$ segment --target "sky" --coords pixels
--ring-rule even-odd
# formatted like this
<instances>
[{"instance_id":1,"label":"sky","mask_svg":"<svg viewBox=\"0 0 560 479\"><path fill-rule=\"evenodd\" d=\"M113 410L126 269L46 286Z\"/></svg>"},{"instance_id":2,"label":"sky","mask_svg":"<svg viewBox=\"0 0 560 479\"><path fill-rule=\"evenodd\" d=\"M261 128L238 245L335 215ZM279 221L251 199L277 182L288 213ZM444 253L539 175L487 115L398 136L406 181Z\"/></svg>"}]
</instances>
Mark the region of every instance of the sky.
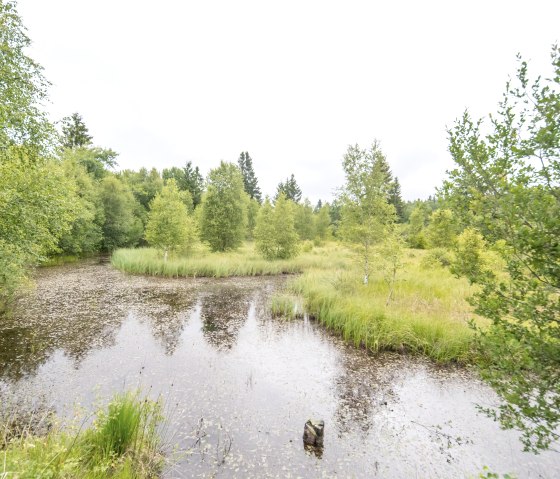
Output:
<instances>
[{"instance_id":1,"label":"sky","mask_svg":"<svg viewBox=\"0 0 560 479\"><path fill-rule=\"evenodd\" d=\"M530 72L543 75L549 72L551 45L560 41L560 0L507 1L495 0L400 1L306 0L293 1L83 0L19 0L18 9L33 44L27 54L43 66L45 75L52 84L47 109L54 122L77 111L82 116L97 145L118 151L119 169L164 168L192 162L205 174L222 160L236 162L241 151L249 151L263 194L274 195L278 183L292 174L310 201L331 200L344 182L341 160L349 144L357 144L365 148L377 139L401 185L404 200L432 196L453 164L448 151L447 130L467 107L474 117L486 117L495 110L508 78L515 76L517 52L530 62Z\"/></svg>"}]
</instances>

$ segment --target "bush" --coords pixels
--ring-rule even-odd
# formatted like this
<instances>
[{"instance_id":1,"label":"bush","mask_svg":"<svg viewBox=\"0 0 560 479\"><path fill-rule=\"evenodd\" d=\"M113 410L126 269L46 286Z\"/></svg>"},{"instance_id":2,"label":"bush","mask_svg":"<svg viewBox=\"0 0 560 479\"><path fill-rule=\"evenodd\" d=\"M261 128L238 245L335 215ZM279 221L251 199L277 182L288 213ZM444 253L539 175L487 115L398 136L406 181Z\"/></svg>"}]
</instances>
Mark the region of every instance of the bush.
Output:
<instances>
[{"instance_id":1,"label":"bush","mask_svg":"<svg viewBox=\"0 0 560 479\"><path fill-rule=\"evenodd\" d=\"M448 267L452 264L453 258L452 253L444 248L435 248L428 251L428 252L424 257L421 262L421 267L428 269L438 267Z\"/></svg>"}]
</instances>

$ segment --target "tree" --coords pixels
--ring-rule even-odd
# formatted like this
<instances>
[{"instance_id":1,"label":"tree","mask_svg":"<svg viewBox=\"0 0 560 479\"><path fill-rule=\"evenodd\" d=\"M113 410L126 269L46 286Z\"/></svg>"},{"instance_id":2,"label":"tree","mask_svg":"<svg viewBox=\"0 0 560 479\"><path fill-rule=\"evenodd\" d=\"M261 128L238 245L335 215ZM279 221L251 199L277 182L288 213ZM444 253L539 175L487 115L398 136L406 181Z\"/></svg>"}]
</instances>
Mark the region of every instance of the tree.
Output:
<instances>
[{"instance_id":1,"label":"tree","mask_svg":"<svg viewBox=\"0 0 560 479\"><path fill-rule=\"evenodd\" d=\"M244 187L245 191L251 199L256 199L260 203L262 203L261 191L258 185L258 181L255 174L253 169L252 160L248 152L242 152L238 160L238 164L241 171L243 177Z\"/></svg>"},{"instance_id":2,"label":"tree","mask_svg":"<svg viewBox=\"0 0 560 479\"><path fill-rule=\"evenodd\" d=\"M42 68L24 53L30 43L13 1L0 2L0 240L0 309L4 308L20 285L26 281L28 269L42 261L47 254L57 251L60 238L68 232L79 211L75 185L66 178L60 164L47 157L53 152L56 141L55 132L41 106L47 98L48 81L42 76Z\"/></svg>"},{"instance_id":3,"label":"tree","mask_svg":"<svg viewBox=\"0 0 560 479\"><path fill-rule=\"evenodd\" d=\"M132 193L126 185L116 177L112 175L108 175L101 181L101 197L104 208L104 214L105 220L103 226L103 248L107 251L112 251L119 247L133 246L137 244L143 233L143 228L142 223L139 217L134 214L139 206Z\"/></svg>"},{"instance_id":4,"label":"tree","mask_svg":"<svg viewBox=\"0 0 560 479\"><path fill-rule=\"evenodd\" d=\"M98 250L102 244L103 236L102 228L105 218L99 190L99 183L88 173L83 165L78 162L73 150L65 149L61 161L65 176L77 186L77 199L80 213L73 222L71 230L60 238L59 245L61 252L74 255L79 255L85 253L91 253Z\"/></svg>"},{"instance_id":5,"label":"tree","mask_svg":"<svg viewBox=\"0 0 560 479\"><path fill-rule=\"evenodd\" d=\"M128 187L129 187L138 203L143 207L146 212L149 210L151 201L155 198L156 195L162 191L163 185L163 181L157 169L153 168L149 171L145 168L142 168L138 171L128 170L124 170L118 175Z\"/></svg>"},{"instance_id":6,"label":"tree","mask_svg":"<svg viewBox=\"0 0 560 479\"><path fill-rule=\"evenodd\" d=\"M172 178L176 181L178 188L182 191L188 191L191 195L194 207L198 206L200 204L203 190L203 178L199 170L198 166L193 168L192 164L189 160L183 168L173 167L163 170L162 177L165 181Z\"/></svg>"},{"instance_id":7,"label":"tree","mask_svg":"<svg viewBox=\"0 0 560 479\"><path fill-rule=\"evenodd\" d=\"M254 233L256 248L267 260L280 259L287 259L297 255L299 238L294 226L294 205L284 194L280 194L275 203L273 209L267 197L257 219L257 222Z\"/></svg>"},{"instance_id":8,"label":"tree","mask_svg":"<svg viewBox=\"0 0 560 479\"><path fill-rule=\"evenodd\" d=\"M256 224L256 222L261 205L255 198L249 200L247 207L247 237L246 235L247 240L253 240L253 235Z\"/></svg>"},{"instance_id":9,"label":"tree","mask_svg":"<svg viewBox=\"0 0 560 479\"><path fill-rule=\"evenodd\" d=\"M25 33L25 29L17 12L15 0L0 2L0 129L0 161L6 161L8 156L18 154L30 161L35 161L38 157L49 153L55 143L55 130L49 122L41 105L47 98L47 89L49 84L42 74L42 67L35 62L24 53L32 43ZM9 147L19 146L19 148L8 151Z\"/></svg>"},{"instance_id":10,"label":"tree","mask_svg":"<svg viewBox=\"0 0 560 479\"><path fill-rule=\"evenodd\" d=\"M313 208L307 198L303 204L295 204L295 227L300 239L303 240L312 240L315 236L314 221Z\"/></svg>"},{"instance_id":11,"label":"tree","mask_svg":"<svg viewBox=\"0 0 560 479\"><path fill-rule=\"evenodd\" d=\"M83 121L82 117L77 113L73 113L70 117L65 117L62 121L62 143L65 148L78 148L85 147L91 144L93 138L88 133L88 129Z\"/></svg>"},{"instance_id":12,"label":"tree","mask_svg":"<svg viewBox=\"0 0 560 479\"><path fill-rule=\"evenodd\" d=\"M39 160L31 163L21 150L15 152L5 161L0 162L0 310L9 302L18 287L26 280L28 267L38 265L48 254L58 251L58 244L61 237L70 232L72 224L81 212L79 199L76 195L76 186L66 175L60 164L54 161Z\"/></svg>"},{"instance_id":13,"label":"tree","mask_svg":"<svg viewBox=\"0 0 560 479\"><path fill-rule=\"evenodd\" d=\"M401 194L401 189L400 184L398 178L395 178L391 183L389 190L389 202L394 206L398 221L401 223L404 222L404 203Z\"/></svg>"},{"instance_id":14,"label":"tree","mask_svg":"<svg viewBox=\"0 0 560 479\"><path fill-rule=\"evenodd\" d=\"M428 212L424 203L422 202L417 202L409 216L409 223L406 232L406 239L409 246L413 248L424 249L427 245L427 240L425 230L428 220Z\"/></svg>"},{"instance_id":15,"label":"tree","mask_svg":"<svg viewBox=\"0 0 560 479\"><path fill-rule=\"evenodd\" d=\"M213 251L225 251L240 246L245 236L247 217L247 205L248 199L243 187L243 181L240 170L235 164L222 162L219 167L211 170L208 176L208 186L202 202L201 223L201 238L208 243Z\"/></svg>"},{"instance_id":16,"label":"tree","mask_svg":"<svg viewBox=\"0 0 560 479\"><path fill-rule=\"evenodd\" d=\"M426 231L426 237L431 248L453 248L457 234L457 224L453 212L449 209L437 209L431 214L429 224Z\"/></svg>"},{"instance_id":17,"label":"tree","mask_svg":"<svg viewBox=\"0 0 560 479\"><path fill-rule=\"evenodd\" d=\"M385 167L387 163L378 143L374 142L369 150L363 150L357 145L349 147L343 159L343 167L346 177L346 182L340 194L340 200L342 204L340 233L345 240L358 246L364 273L364 285L369 281L370 259L373 246L384 238L396 219L394 206L388 202L388 195L390 184Z\"/></svg>"},{"instance_id":18,"label":"tree","mask_svg":"<svg viewBox=\"0 0 560 479\"><path fill-rule=\"evenodd\" d=\"M295 179L294 174L293 174L284 182L280 182L277 187L277 191L275 197L275 199L279 197L283 192L287 199L297 203L301 200L302 192Z\"/></svg>"},{"instance_id":19,"label":"tree","mask_svg":"<svg viewBox=\"0 0 560 479\"><path fill-rule=\"evenodd\" d=\"M69 159L71 158L78 163L83 166L89 175L98 180L103 178L109 171L117 165L116 159L118 155L114 150L97 147L76 147L63 152L62 156Z\"/></svg>"},{"instance_id":20,"label":"tree","mask_svg":"<svg viewBox=\"0 0 560 479\"><path fill-rule=\"evenodd\" d=\"M481 286L472 299L476 313L492 320L489 329L477 329L477 338L480 349L482 374L506 402L495 410L485 409L505 427L521 429L525 448L535 451L549 447L552 441L559 440L558 427L560 420L560 227L560 47L554 46L552 50L553 75L530 81L526 62L521 62L515 82L509 82L496 115L491 116L489 134L481 134L481 121L474 122L466 112L449 132L449 149L456 166L445 183L442 192L446 201L464 223L479 230L489 244L501 243L500 253L505 263L506 273L496 274L486 268L471 270L470 279Z\"/></svg>"},{"instance_id":21,"label":"tree","mask_svg":"<svg viewBox=\"0 0 560 479\"><path fill-rule=\"evenodd\" d=\"M164 251L164 259L166 260L169 251L174 252L181 248L189 248L195 240L195 224L193 219L189 216L187 208L184 203L176 183L173 179L169 179L159 194L158 192L150 204L150 210L146 227L145 237L149 244Z\"/></svg>"},{"instance_id":22,"label":"tree","mask_svg":"<svg viewBox=\"0 0 560 479\"><path fill-rule=\"evenodd\" d=\"M318 240L323 241L327 239L331 233L331 227L330 208L327 202L320 207L320 208L315 214L314 222L315 236Z\"/></svg>"}]
</instances>

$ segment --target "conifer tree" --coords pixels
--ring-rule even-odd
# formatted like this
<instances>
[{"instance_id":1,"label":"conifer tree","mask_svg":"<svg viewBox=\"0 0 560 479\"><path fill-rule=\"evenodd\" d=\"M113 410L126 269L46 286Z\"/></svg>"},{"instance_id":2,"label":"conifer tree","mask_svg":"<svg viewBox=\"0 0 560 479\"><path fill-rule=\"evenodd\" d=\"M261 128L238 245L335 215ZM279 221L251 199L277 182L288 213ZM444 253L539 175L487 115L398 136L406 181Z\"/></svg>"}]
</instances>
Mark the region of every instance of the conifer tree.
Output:
<instances>
[{"instance_id":1,"label":"conifer tree","mask_svg":"<svg viewBox=\"0 0 560 479\"><path fill-rule=\"evenodd\" d=\"M69 148L79 148L87 146L92 143L92 136L88 134L88 130L81 116L77 113L73 113L72 115L63 119L62 124L62 132L63 136L62 141L64 147Z\"/></svg>"},{"instance_id":2,"label":"conifer tree","mask_svg":"<svg viewBox=\"0 0 560 479\"><path fill-rule=\"evenodd\" d=\"M238 160L238 164L242 174L243 178L244 185L244 189L251 199L256 199L260 204L262 201L261 191L258 185L258 181L255 174L253 169L252 160L248 152L242 152Z\"/></svg>"},{"instance_id":3,"label":"conifer tree","mask_svg":"<svg viewBox=\"0 0 560 479\"><path fill-rule=\"evenodd\" d=\"M299 203L302 196L302 192L295 179L294 173L288 178L287 178L285 182L280 182L277 187L277 191L275 197L275 201L282 193L287 197L285 198L292 201L295 203Z\"/></svg>"}]
</instances>

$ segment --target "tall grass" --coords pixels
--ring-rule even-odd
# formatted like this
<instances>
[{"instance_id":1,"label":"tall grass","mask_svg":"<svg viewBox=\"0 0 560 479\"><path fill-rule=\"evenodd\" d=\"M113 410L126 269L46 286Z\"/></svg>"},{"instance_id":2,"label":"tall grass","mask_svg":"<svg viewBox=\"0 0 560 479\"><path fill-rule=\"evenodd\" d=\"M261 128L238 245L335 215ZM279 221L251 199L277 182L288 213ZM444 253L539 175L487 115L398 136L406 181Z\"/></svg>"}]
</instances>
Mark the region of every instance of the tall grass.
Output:
<instances>
[{"instance_id":1,"label":"tall grass","mask_svg":"<svg viewBox=\"0 0 560 479\"><path fill-rule=\"evenodd\" d=\"M140 398L137 394L129 393L115 396L105 411L100 411L92 426L84 430L81 427L73 431L56 427L43 436L34 435L30 432L18 436L9 441L0 452L0 478L5 479L21 479L61 477L93 479L109 478L138 479L159 477L162 466L162 457L159 452L161 443L156 428L162 418L159 403Z\"/></svg>"},{"instance_id":2,"label":"tall grass","mask_svg":"<svg viewBox=\"0 0 560 479\"><path fill-rule=\"evenodd\" d=\"M393 300L387 305L388 286L379 272L372 272L368 286L362 284L360 271L357 265L348 264L347 268L329 270L313 269L288 283L290 291L305 298L305 310L326 326L338 332L348 341L372 351L389 350L406 351L422 354L441 362L455 361L464 362L470 361L472 333L466 322L474 316L466 299L472 292L472 288L466 280L454 278L445 268L426 269L421 267L421 259L425 253L409 251L404 267L397 277Z\"/></svg>"},{"instance_id":3,"label":"tall grass","mask_svg":"<svg viewBox=\"0 0 560 479\"><path fill-rule=\"evenodd\" d=\"M329 251L337 248L332 246L315 249L304 253L294 259L267 261L256 252L251 244L247 244L242 248L235 251L220 253L211 253L207 250L200 248L187 257L181 256L170 256L166 261L159 250L149 248L127 249L119 249L114 252L111 259L112 265L118 269L129 273L173 277L211 277L252 276L288 274L300 273L311 268L324 268L329 264Z\"/></svg>"}]
</instances>

